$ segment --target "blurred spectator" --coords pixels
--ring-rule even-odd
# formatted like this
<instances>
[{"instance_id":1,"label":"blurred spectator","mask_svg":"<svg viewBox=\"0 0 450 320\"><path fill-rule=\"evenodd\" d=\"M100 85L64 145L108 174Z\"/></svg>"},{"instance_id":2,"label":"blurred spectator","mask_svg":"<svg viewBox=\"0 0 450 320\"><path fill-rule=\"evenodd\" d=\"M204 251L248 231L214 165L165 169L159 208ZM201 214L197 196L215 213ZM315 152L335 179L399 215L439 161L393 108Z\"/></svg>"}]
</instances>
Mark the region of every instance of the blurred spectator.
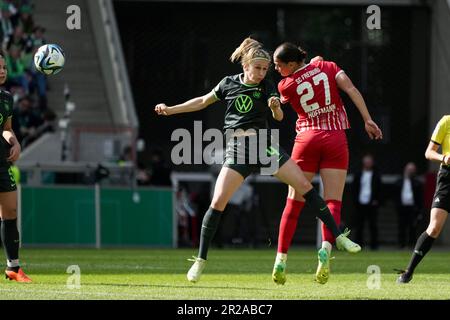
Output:
<instances>
[{"instance_id":1,"label":"blurred spectator","mask_svg":"<svg viewBox=\"0 0 450 320\"><path fill-rule=\"evenodd\" d=\"M364 243L364 233L365 221L368 220L370 236L370 248L373 250L377 250L379 245L378 240L378 209L380 202L381 178L379 173L374 164L374 159L372 155L368 154L363 157L362 162L362 170L356 173L354 177L352 189L356 210L356 242L362 246Z\"/></svg>"},{"instance_id":2,"label":"blurred spectator","mask_svg":"<svg viewBox=\"0 0 450 320\"><path fill-rule=\"evenodd\" d=\"M135 177L137 185L143 186L147 186L150 185L151 181L151 175L150 171L141 161L137 161L136 172L135 171L136 176ZM133 153L133 150L131 146L127 145L123 150L119 158L118 163L119 165L130 164L134 164L135 162L135 157Z\"/></svg>"},{"instance_id":3,"label":"blurred spectator","mask_svg":"<svg viewBox=\"0 0 450 320\"><path fill-rule=\"evenodd\" d=\"M145 185L150 185L150 179L151 175L149 171L144 165L142 162L138 161L137 168L136 176L137 184L142 186Z\"/></svg>"},{"instance_id":4,"label":"blurred spectator","mask_svg":"<svg viewBox=\"0 0 450 320\"><path fill-rule=\"evenodd\" d=\"M28 93L29 87L29 82L26 75L25 70L25 66L22 60L20 48L15 46L11 46L6 57L6 61L8 73L8 81L9 85L19 85L24 89L26 93Z\"/></svg>"},{"instance_id":5,"label":"blurred spectator","mask_svg":"<svg viewBox=\"0 0 450 320\"><path fill-rule=\"evenodd\" d=\"M226 207L223 218L222 223L219 227L217 232L216 239L220 248L225 243L239 246L249 242L249 241L253 239L249 239L250 233L248 229L252 222L250 219L250 212L252 211L254 190L250 183L251 177L245 179L241 186L233 195ZM230 230L230 233L225 234L225 230Z\"/></svg>"},{"instance_id":6,"label":"blurred spectator","mask_svg":"<svg viewBox=\"0 0 450 320\"><path fill-rule=\"evenodd\" d=\"M400 248L404 248L406 245L413 246L416 239L416 230L417 224L421 216L421 211L423 207L423 184L416 176L416 165L412 162L408 162L404 168L403 177L398 180L395 184L396 190L396 201L398 220L398 239Z\"/></svg>"},{"instance_id":7,"label":"blurred spectator","mask_svg":"<svg viewBox=\"0 0 450 320\"><path fill-rule=\"evenodd\" d=\"M16 26L18 27L15 27L13 35L9 37L6 41L6 49L9 50L14 46L18 49L20 53L25 53L29 54L32 50L32 43L29 37L26 34L25 35L21 26Z\"/></svg>"},{"instance_id":8,"label":"blurred spectator","mask_svg":"<svg viewBox=\"0 0 450 320\"><path fill-rule=\"evenodd\" d=\"M31 53L25 55L23 59L27 70L30 76L30 92L38 94L39 107L44 111L47 107L47 100L46 96L47 88L47 80L46 76L37 70L34 64L34 55L41 45L47 44L44 35L46 29L40 26L33 27L33 33L30 38L31 46Z\"/></svg>"},{"instance_id":9,"label":"blurred spectator","mask_svg":"<svg viewBox=\"0 0 450 320\"><path fill-rule=\"evenodd\" d=\"M39 115L35 114L32 108L32 102L28 95L19 99L17 107L14 108L12 121L13 129L20 143L26 138L29 139L36 136L36 131L38 127L42 124Z\"/></svg>"},{"instance_id":10,"label":"blurred spectator","mask_svg":"<svg viewBox=\"0 0 450 320\"><path fill-rule=\"evenodd\" d=\"M161 150L155 150L151 156L150 169L151 173L150 184L158 186L172 186L170 175L171 175L171 170L169 166L166 162L164 158Z\"/></svg>"},{"instance_id":11,"label":"blurred spectator","mask_svg":"<svg viewBox=\"0 0 450 320\"><path fill-rule=\"evenodd\" d=\"M134 161L133 150L131 146L127 145L128 146L125 146L120 156L119 157L119 165L129 163L134 163Z\"/></svg>"},{"instance_id":12,"label":"blurred spectator","mask_svg":"<svg viewBox=\"0 0 450 320\"><path fill-rule=\"evenodd\" d=\"M180 184L176 196L176 210L178 217L179 239L179 246L193 246L191 226L195 224L196 211L190 198L188 188L185 184Z\"/></svg>"},{"instance_id":13,"label":"blurred spectator","mask_svg":"<svg viewBox=\"0 0 450 320\"><path fill-rule=\"evenodd\" d=\"M47 110L47 80L45 75L37 71L34 64L34 54L39 47L46 43L44 36L45 28L39 25L35 25L33 18L33 0L0 0L0 39L1 49L4 53L9 75L8 80L5 84L5 89L10 91L14 98L16 116L20 113L20 119L15 120L15 129L23 148L44 133L54 131L55 127L56 114L51 110ZM33 104L32 100L38 102Z\"/></svg>"},{"instance_id":14,"label":"blurred spectator","mask_svg":"<svg viewBox=\"0 0 450 320\"><path fill-rule=\"evenodd\" d=\"M46 30L44 27L38 25L34 27L32 33L31 37L32 45L33 47L38 48L43 45L47 43L44 37L44 34Z\"/></svg>"},{"instance_id":15,"label":"blurred spectator","mask_svg":"<svg viewBox=\"0 0 450 320\"><path fill-rule=\"evenodd\" d=\"M13 97L14 103L16 106L20 98L24 97L26 95L25 92L24 88L19 85L13 85L8 88Z\"/></svg>"},{"instance_id":16,"label":"blurred spectator","mask_svg":"<svg viewBox=\"0 0 450 320\"><path fill-rule=\"evenodd\" d=\"M22 27L23 31L27 34L31 34L33 31L34 26L34 22L32 14L32 9L31 5L25 4L24 4L20 7L19 12L19 14L18 25Z\"/></svg>"},{"instance_id":17,"label":"blurred spectator","mask_svg":"<svg viewBox=\"0 0 450 320\"><path fill-rule=\"evenodd\" d=\"M6 42L8 38L12 35L14 31L13 18L14 11L16 10L14 6L4 1L0 1L0 39L2 42L2 47L3 51L6 51Z\"/></svg>"},{"instance_id":18,"label":"blurred spectator","mask_svg":"<svg viewBox=\"0 0 450 320\"><path fill-rule=\"evenodd\" d=\"M41 120L37 120L38 125L33 132L25 137L24 138L21 145L23 149L45 133L50 132L55 132L56 124L56 113L52 110L48 109L43 112ZM31 112L38 117L39 113L35 112Z\"/></svg>"}]
</instances>

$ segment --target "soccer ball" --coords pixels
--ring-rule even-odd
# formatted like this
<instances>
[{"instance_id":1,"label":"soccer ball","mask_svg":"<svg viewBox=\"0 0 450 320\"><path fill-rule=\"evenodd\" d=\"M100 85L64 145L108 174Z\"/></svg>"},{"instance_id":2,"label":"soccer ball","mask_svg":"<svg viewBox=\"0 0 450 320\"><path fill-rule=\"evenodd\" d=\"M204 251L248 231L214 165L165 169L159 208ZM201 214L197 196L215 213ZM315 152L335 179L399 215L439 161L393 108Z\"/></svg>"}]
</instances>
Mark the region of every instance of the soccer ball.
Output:
<instances>
[{"instance_id":1,"label":"soccer ball","mask_svg":"<svg viewBox=\"0 0 450 320\"><path fill-rule=\"evenodd\" d=\"M57 74L61 71L65 63L65 56L63 51L59 45L53 44L47 44L40 47L37 51L34 56L34 62L37 70L47 75Z\"/></svg>"}]
</instances>

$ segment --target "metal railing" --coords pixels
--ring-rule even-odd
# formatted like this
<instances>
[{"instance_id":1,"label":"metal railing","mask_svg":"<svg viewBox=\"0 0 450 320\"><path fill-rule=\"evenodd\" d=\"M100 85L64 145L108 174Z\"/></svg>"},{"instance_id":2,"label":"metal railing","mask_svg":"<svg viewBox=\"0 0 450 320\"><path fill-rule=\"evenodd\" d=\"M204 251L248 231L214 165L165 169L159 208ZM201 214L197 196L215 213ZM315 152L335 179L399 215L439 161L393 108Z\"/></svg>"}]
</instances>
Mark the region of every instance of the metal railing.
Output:
<instances>
[{"instance_id":1,"label":"metal railing","mask_svg":"<svg viewBox=\"0 0 450 320\"><path fill-rule=\"evenodd\" d=\"M88 185L92 185L101 181L103 185L112 186L123 186L132 188L136 188L135 167L133 163L127 162L122 164L110 163L88 162L76 162L66 161L64 162L45 163L33 162L22 162L19 166L22 175L25 179L24 184L30 186L41 186L51 184L64 184L73 185L77 184ZM80 179L73 178L73 182L68 179L62 183L57 181L54 177L60 174L79 174ZM54 179L49 179L49 175Z\"/></svg>"}]
</instances>

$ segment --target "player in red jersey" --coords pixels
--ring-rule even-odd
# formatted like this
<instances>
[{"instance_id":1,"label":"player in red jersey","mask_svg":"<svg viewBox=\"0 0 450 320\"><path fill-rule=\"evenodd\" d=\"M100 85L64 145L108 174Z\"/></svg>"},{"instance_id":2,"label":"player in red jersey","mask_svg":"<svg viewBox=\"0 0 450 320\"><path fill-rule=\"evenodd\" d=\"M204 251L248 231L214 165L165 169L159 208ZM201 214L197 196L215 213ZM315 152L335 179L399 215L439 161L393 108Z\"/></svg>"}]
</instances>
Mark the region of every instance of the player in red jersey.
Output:
<instances>
[{"instance_id":1,"label":"player in red jersey","mask_svg":"<svg viewBox=\"0 0 450 320\"><path fill-rule=\"evenodd\" d=\"M284 78L278 84L282 104L290 103L299 116L296 125L297 134L291 157L300 167L309 181L319 172L324 186L324 198L338 226L340 224L342 197L346 179L349 158L348 147L345 130L350 128L345 108L339 93L339 89L347 93L360 112L365 124L365 129L371 139L382 139L382 132L372 119L362 96L345 73L333 62L320 59L313 59L309 64L305 64L306 52L292 43L284 43L278 47L274 53L274 60L275 68ZM287 257L287 252L296 229L298 218L306 200L290 186L287 201L281 220L278 241L278 250L272 277L275 282L279 283L276 279L285 279L285 269ZM329 230L322 224L322 247L318 253L319 263L316 274L316 281L322 284L327 283L329 276L329 262L332 245L336 240ZM283 268L283 274L279 274ZM279 265L285 266L280 269Z\"/></svg>"}]
</instances>

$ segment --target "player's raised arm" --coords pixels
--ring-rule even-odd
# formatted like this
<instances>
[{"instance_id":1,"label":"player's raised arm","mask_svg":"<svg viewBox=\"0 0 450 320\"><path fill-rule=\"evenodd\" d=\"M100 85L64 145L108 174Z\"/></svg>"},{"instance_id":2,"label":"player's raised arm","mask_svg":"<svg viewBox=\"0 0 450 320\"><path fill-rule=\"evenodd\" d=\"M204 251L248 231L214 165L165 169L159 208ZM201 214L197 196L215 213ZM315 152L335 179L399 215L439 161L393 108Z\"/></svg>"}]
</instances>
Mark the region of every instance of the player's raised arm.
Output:
<instances>
[{"instance_id":1,"label":"player's raised arm","mask_svg":"<svg viewBox=\"0 0 450 320\"><path fill-rule=\"evenodd\" d=\"M353 84L350 78L342 71L336 78L336 82L339 88L345 92L346 92L359 111L364 121L365 125L365 129L371 139L382 139L382 131L372 119L369 112L363 97L357 88Z\"/></svg>"},{"instance_id":2,"label":"player's raised arm","mask_svg":"<svg viewBox=\"0 0 450 320\"><path fill-rule=\"evenodd\" d=\"M197 97L189 100L181 104L173 106L168 106L163 103L157 104L155 107L155 111L158 115L162 115L167 116L180 113L193 112L201 110L207 107L218 100L214 95L213 91L203 96Z\"/></svg>"}]
</instances>

